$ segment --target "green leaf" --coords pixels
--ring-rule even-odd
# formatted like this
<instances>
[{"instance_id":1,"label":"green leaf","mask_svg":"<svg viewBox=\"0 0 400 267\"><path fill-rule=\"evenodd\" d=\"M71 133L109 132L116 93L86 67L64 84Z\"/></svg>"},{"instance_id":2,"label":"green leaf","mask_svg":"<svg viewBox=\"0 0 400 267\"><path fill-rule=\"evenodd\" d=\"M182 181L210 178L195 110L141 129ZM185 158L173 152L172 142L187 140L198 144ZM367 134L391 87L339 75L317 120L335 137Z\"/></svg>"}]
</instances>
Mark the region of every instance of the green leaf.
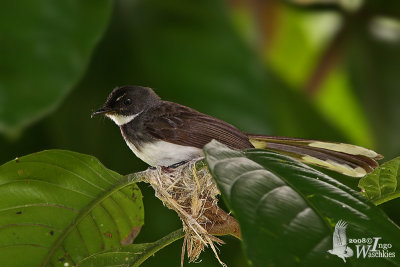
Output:
<instances>
[{"instance_id":1,"label":"green leaf","mask_svg":"<svg viewBox=\"0 0 400 267\"><path fill-rule=\"evenodd\" d=\"M204 147L206 158L212 174L216 180L224 199L236 216L240 223L245 250L254 266L264 266L269 264L277 266L292 266L296 264L307 266L337 265L342 260L326 251L332 248L332 233L336 222L342 219L348 222L347 238L363 238L382 237L382 243L391 243L396 254L400 253L400 230L383 212L355 191L339 183L330 177L290 158L279 154L263 150L234 151L214 141ZM354 264L375 264L379 263L400 265L400 258L364 259L354 257L347 260ZM348 244L352 248L356 255L356 247L352 244Z\"/></svg>"},{"instance_id":2,"label":"green leaf","mask_svg":"<svg viewBox=\"0 0 400 267\"><path fill-rule=\"evenodd\" d=\"M90 266L138 266L144 262L148 258L161 249L175 241L180 239L185 235L182 229L175 231L164 237L152 243L134 244L110 250L89 256L77 264L81 267Z\"/></svg>"},{"instance_id":3,"label":"green leaf","mask_svg":"<svg viewBox=\"0 0 400 267\"><path fill-rule=\"evenodd\" d=\"M395 198L400 197L400 191L399 187L400 181L400 173L399 169L400 165L400 156L383 164L377 168L371 173L361 178L358 185L361 189L363 193L366 197L377 205L381 204Z\"/></svg>"},{"instance_id":4,"label":"green leaf","mask_svg":"<svg viewBox=\"0 0 400 267\"><path fill-rule=\"evenodd\" d=\"M121 246L121 244L130 243L139 231L143 223L144 216L141 192L133 181L106 168L94 157L62 150L49 150L25 156L0 166L0 266L63 266L68 262L70 266L75 264L87 256L100 251Z\"/></svg>"},{"instance_id":5,"label":"green leaf","mask_svg":"<svg viewBox=\"0 0 400 267\"><path fill-rule=\"evenodd\" d=\"M112 2L108 0L71 0L63 1L41 0L4 1L0 10L0 52L1 56L0 65L0 131L9 132L20 128L38 119L57 107L62 100L82 76L87 66L92 52L107 25L110 15Z\"/></svg>"}]
</instances>

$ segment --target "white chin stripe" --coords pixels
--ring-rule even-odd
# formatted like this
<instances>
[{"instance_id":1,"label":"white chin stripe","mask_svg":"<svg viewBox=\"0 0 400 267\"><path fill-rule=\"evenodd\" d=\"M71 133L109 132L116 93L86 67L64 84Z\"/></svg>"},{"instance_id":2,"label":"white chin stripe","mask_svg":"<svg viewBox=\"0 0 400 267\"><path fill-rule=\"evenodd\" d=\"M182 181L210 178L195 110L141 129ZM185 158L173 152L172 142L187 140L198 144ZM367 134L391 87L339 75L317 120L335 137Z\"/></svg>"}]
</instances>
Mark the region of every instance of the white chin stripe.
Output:
<instances>
[{"instance_id":1,"label":"white chin stripe","mask_svg":"<svg viewBox=\"0 0 400 267\"><path fill-rule=\"evenodd\" d=\"M126 116L114 114L106 114L106 116L113 120L118 126L120 126L129 123L131 121L141 113L140 111L139 113L132 115Z\"/></svg>"}]
</instances>

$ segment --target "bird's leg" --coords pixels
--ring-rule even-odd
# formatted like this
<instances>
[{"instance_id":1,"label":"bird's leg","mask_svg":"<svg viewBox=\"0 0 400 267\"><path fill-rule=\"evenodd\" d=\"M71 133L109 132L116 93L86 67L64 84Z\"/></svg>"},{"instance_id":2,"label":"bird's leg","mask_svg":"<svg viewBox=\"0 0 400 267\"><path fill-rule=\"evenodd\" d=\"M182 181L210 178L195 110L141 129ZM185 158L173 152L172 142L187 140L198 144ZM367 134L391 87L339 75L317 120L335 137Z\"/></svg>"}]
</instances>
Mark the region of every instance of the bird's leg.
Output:
<instances>
[{"instance_id":1,"label":"bird's leg","mask_svg":"<svg viewBox=\"0 0 400 267\"><path fill-rule=\"evenodd\" d=\"M180 161L182 162L175 163L171 165L167 166L162 166L161 169L163 172L173 172L174 170L174 169L187 163L189 161Z\"/></svg>"},{"instance_id":2,"label":"bird's leg","mask_svg":"<svg viewBox=\"0 0 400 267\"><path fill-rule=\"evenodd\" d=\"M175 163L167 167L168 168L176 168L182 165L183 165L189 161L187 160L183 160L185 161L181 161L177 163Z\"/></svg>"}]
</instances>

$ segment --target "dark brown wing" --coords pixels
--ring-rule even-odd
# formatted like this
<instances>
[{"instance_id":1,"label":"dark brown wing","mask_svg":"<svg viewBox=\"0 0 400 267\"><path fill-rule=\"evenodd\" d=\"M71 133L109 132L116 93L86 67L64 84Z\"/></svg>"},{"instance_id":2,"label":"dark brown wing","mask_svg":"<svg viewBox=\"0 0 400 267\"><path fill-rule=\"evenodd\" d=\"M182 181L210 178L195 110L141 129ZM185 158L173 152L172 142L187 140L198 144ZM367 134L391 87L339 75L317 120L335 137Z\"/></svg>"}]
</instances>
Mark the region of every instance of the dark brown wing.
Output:
<instances>
[{"instance_id":1,"label":"dark brown wing","mask_svg":"<svg viewBox=\"0 0 400 267\"><path fill-rule=\"evenodd\" d=\"M144 127L146 131L156 138L179 145L191 146L201 148L214 139L232 148L239 149L254 148L247 136L235 127L223 121L197 111L185 106L170 102L165 101L160 105L148 111L144 119Z\"/></svg>"}]
</instances>

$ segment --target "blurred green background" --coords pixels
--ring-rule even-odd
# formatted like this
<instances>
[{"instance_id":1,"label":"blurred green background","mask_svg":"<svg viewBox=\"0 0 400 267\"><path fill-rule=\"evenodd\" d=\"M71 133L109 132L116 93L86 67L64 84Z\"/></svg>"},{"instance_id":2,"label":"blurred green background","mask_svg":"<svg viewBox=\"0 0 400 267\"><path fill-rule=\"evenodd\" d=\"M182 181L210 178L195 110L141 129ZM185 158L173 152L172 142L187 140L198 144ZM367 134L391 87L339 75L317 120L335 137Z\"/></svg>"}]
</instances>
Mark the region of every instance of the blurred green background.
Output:
<instances>
[{"instance_id":1,"label":"blurred green background","mask_svg":"<svg viewBox=\"0 0 400 267\"><path fill-rule=\"evenodd\" d=\"M136 158L125 144L117 127L107 119L90 119L91 112L101 106L112 89L117 86L132 84L152 87L164 99L180 103L225 120L248 132L355 143L376 150L388 160L400 154L400 2L395 0L229 0L224 1L142 0L22 0L3 2L0 15L0 163L26 154L52 148L67 149L96 156L108 167L122 174L143 170L147 166ZM136 242L151 242L182 226L177 215L163 206L147 184L139 184L144 195L145 224ZM225 236L226 245L220 246L220 258L230 266L247 266L239 241ZM143 266L179 266L182 240L160 251ZM387 215L400 224L399 199L382 205ZM207 249L196 266L219 266L210 249ZM336 176L355 189L358 180Z\"/></svg>"}]
</instances>

